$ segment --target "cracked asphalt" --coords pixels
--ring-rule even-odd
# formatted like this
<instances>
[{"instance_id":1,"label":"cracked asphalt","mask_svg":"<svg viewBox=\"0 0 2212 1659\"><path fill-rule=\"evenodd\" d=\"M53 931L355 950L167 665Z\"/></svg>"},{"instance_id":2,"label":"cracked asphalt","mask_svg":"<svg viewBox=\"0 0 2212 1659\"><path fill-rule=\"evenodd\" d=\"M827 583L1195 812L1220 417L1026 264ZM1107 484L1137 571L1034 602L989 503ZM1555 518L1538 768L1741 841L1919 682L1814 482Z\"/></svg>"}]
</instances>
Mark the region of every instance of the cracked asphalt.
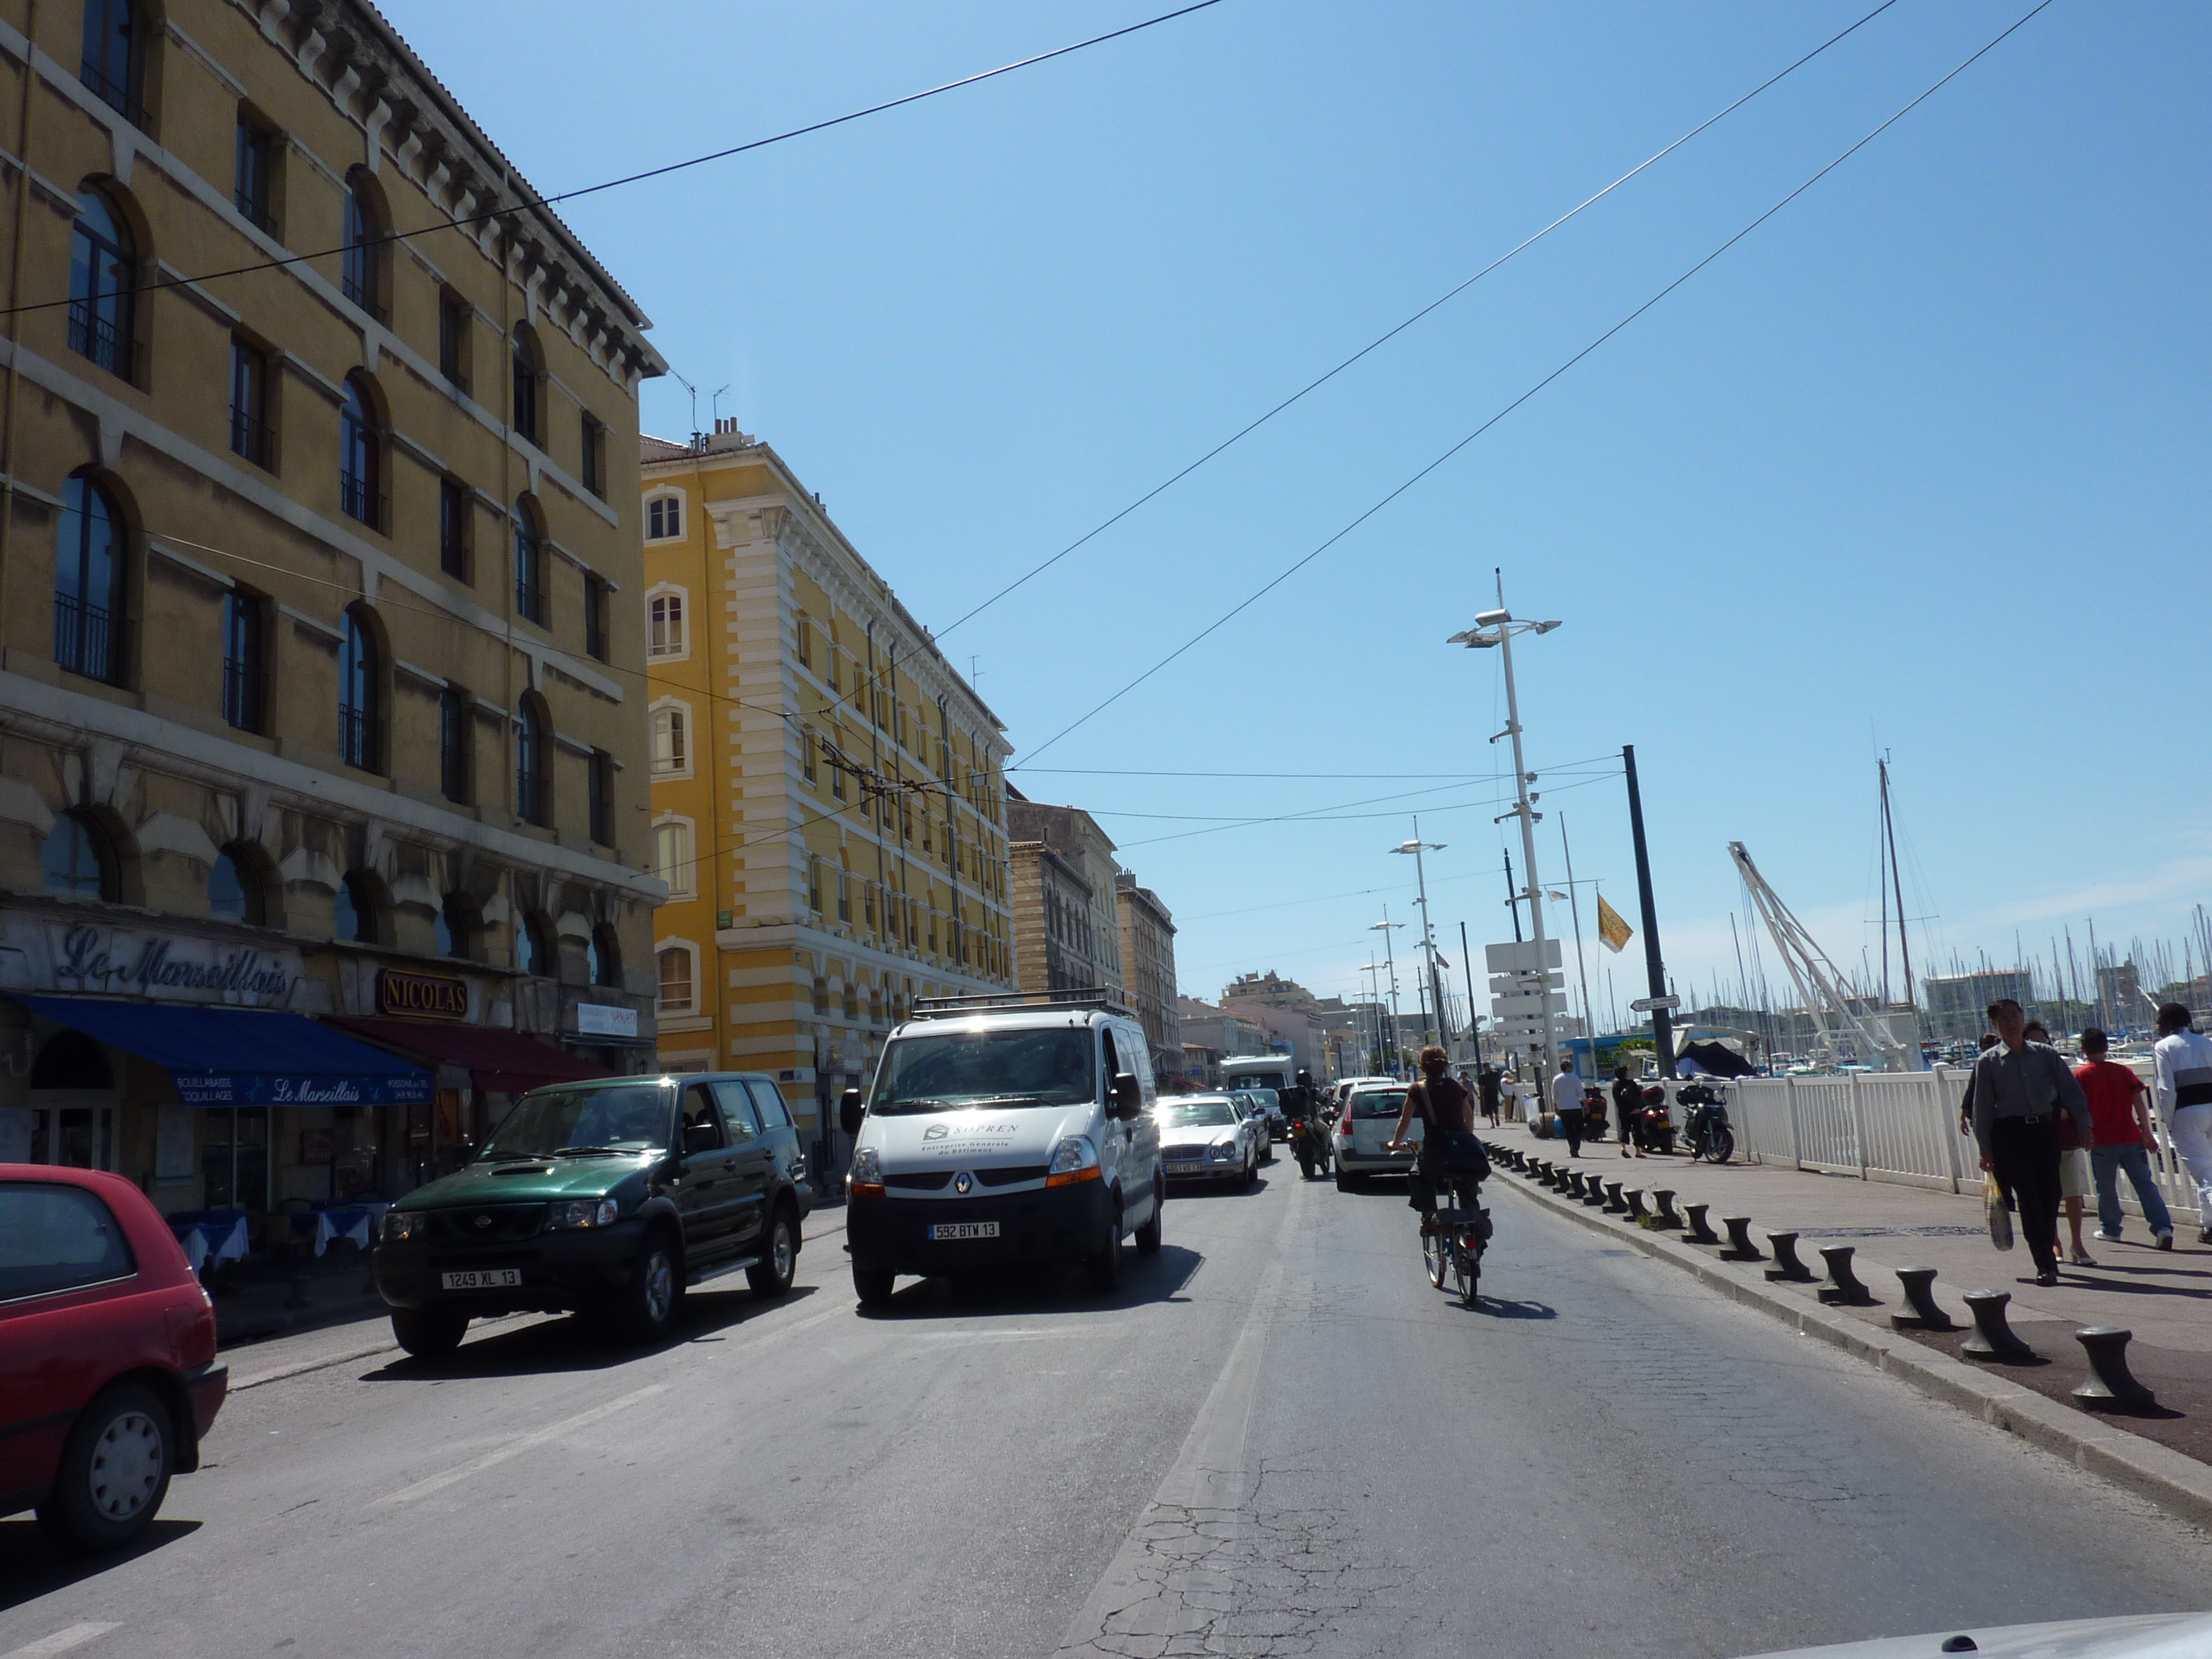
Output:
<instances>
[{"instance_id":1,"label":"cracked asphalt","mask_svg":"<svg viewBox=\"0 0 2212 1659\"><path fill-rule=\"evenodd\" d=\"M856 1311L836 1231L809 1243L793 1296L766 1305L740 1291L692 1297L679 1339L652 1352L603 1346L556 1319L486 1327L451 1362L427 1366L330 1333L234 1352L234 1376L274 1375L228 1402L200 1474L178 1480L152 1538L127 1559L84 1565L50 1553L27 1520L0 1521L0 1659L25 1650L107 1656L361 1651L701 1656L1395 1655L1721 1656L1953 1626L2212 1606L2206 1539L2129 1498L1499 1188L1482 1306L1471 1312L1427 1286L1402 1190L1340 1194L1279 1160L1257 1190L1173 1200L1162 1255L1130 1263L1123 1292L1101 1299L1072 1275L906 1284L883 1317Z\"/></svg>"}]
</instances>

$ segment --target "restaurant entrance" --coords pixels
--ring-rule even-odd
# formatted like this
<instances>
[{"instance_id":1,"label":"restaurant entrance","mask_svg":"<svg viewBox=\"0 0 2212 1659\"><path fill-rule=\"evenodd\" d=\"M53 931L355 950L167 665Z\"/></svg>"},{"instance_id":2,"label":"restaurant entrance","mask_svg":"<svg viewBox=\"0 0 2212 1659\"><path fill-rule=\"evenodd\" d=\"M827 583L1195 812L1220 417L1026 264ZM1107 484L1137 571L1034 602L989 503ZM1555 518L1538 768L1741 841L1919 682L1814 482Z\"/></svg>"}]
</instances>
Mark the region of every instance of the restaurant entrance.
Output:
<instances>
[{"instance_id":1,"label":"restaurant entrance","mask_svg":"<svg viewBox=\"0 0 2212 1659\"><path fill-rule=\"evenodd\" d=\"M116 1170L118 1152L116 1073L102 1044L80 1033L65 1030L55 1034L40 1049L33 1063L25 1102L29 1112L29 1163L106 1170Z\"/></svg>"},{"instance_id":2,"label":"restaurant entrance","mask_svg":"<svg viewBox=\"0 0 2212 1659\"><path fill-rule=\"evenodd\" d=\"M266 1213L271 1197L270 1149L273 1108L266 1106L199 1108L203 1206L209 1209L241 1209L255 1214Z\"/></svg>"}]
</instances>

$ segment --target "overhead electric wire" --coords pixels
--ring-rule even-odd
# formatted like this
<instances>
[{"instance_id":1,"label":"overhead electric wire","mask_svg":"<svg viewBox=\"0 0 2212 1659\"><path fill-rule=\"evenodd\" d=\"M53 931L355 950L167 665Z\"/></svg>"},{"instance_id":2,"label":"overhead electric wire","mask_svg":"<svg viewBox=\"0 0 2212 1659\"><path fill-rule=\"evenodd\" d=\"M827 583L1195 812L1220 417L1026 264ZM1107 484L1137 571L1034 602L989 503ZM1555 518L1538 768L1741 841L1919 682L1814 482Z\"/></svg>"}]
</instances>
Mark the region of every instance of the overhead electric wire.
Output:
<instances>
[{"instance_id":1,"label":"overhead electric wire","mask_svg":"<svg viewBox=\"0 0 2212 1659\"><path fill-rule=\"evenodd\" d=\"M1189 639L1030 751L1031 756L1042 754L1231 621L1400 497L1672 294L2040 13L2053 0L2039 0L2035 6L1669 283L1278 574Z\"/></svg>"},{"instance_id":2,"label":"overhead electric wire","mask_svg":"<svg viewBox=\"0 0 2212 1659\"><path fill-rule=\"evenodd\" d=\"M499 204L459 219L447 216L436 223L410 231L393 231L372 240L370 246L401 242L592 195L665 176L884 112L1127 36L1219 4L1222 0L1198 1L1133 24L913 93L752 141L568 191ZM198 274L179 275L141 284L130 292L144 293L210 282L343 254L348 250L343 246ZM1 308L0 316L21 314L74 303L68 297Z\"/></svg>"},{"instance_id":3,"label":"overhead electric wire","mask_svg":"<svg viewBox=\"0 0 2212 1659\"><path fill-rule=\"evenodd\" d=\"M1258 416L1193 461L965 613L933 637L941 640L1203 466L1279 415L1468 289L1600 200L1735 112L1896 3L1898 0L1881 0L1873 9L1540 228Z\"/></svg>"}]
</instances>

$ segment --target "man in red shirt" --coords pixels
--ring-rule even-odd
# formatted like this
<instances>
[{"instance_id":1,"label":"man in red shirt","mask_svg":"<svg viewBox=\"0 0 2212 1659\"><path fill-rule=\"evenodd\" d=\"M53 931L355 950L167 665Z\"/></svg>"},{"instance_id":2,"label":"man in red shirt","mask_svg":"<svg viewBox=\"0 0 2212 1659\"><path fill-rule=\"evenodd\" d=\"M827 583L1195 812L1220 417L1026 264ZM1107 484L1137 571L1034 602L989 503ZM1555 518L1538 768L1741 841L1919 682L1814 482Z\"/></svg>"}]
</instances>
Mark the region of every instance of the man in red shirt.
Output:
<instances>
[{"instance_id":1,"label":"man in red shirt","mask_svg":"<svg viewBox=\"0 0 2212 1659\"><path fill-rule=\"evenodd\" d=\"M2091 1152L2098 1203L2099 1227L2094 1237L2102 1242L2119 1243L2124 1214L2118 1193L2118 1176L2124 1170L2135 1190L2158 1249L2172 1249L2172 1228L2168 1209L2152 1177L2146 1146L2152 1136L2146 1085L2131 1069L2107 1060L2108 1040L2102 1030L2090 1027L2081 1033L2080 1046L2084 1062L2074 1071L2089 1103L2095 1141Z\"/></svg>"}]
</instances>

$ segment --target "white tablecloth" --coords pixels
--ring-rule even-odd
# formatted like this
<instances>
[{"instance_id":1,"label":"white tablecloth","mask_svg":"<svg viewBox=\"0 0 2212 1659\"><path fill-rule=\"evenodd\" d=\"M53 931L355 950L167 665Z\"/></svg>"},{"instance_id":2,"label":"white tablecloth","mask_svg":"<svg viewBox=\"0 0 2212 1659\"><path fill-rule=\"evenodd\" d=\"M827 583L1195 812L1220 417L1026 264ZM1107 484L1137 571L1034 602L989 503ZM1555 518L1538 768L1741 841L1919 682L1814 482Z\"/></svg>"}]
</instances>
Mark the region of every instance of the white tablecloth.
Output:
<instances>
[{"instance_id":1,"label":"white tablecloth","mask_svg":"<svg viewBox=\"0 0 2212 1659\"><path fill-rule=\"evenodd\" d=\"M242 1215L229 1224L200 1222L178 1225L173 1223L172 1229L183 1249L190 1268L197 1276L210 1258L219 1261L243 1260L249 1249L246 1221Z\"/></svg>"},{"instance_id":2,"label":"white tablecloth","mask_svg":"<svg viewBox=\"0 0 2212 1659\"><path fill-rule=\"evenodd\" d=\"M344 1238L365 1250L371 1246L384 1213L392 1207L390 1202L374 1201L352 1206L338 1206L317 1212L313 1253L319 1258L333 1239Z\"/></svg>"}]
</instances>

